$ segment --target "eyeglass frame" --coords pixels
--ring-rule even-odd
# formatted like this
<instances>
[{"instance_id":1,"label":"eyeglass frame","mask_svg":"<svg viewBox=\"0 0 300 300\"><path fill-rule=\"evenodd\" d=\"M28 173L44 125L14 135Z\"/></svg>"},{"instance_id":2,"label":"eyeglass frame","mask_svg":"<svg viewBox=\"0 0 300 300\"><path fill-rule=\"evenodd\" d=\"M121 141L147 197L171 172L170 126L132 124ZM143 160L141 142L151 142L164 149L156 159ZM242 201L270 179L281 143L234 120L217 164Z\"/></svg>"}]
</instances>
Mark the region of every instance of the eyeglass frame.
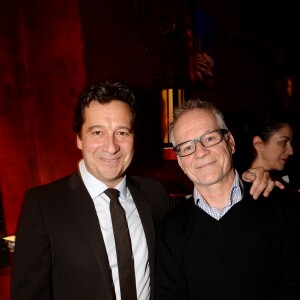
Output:
<instances>
[{"instance_id":1,"label":"eyeglass frame","mask_svg":"<svg viewBox=\"0 0 300 300\"><path fill-rule=\"evenodd\" d=\"M199 142L200 142L203 147L208 148L209 148L218 144L222 142L226 133L227 134L230 132L226 129L222 128L220 129L218 129L210 131L206 133L195 139L189 140L181 143L173 147L174 152L181 157L185 157L193 154L196 150L196 143ZM205 136L214 132L218 132L220 136L220 140L216 143L212 145L208 146L204 145L202 141ZM186 155L180 155L179 152L178 147L179 147L184 144L189 142L193 142L195 147L193 152Z\"/></svg>"}]
</instances>

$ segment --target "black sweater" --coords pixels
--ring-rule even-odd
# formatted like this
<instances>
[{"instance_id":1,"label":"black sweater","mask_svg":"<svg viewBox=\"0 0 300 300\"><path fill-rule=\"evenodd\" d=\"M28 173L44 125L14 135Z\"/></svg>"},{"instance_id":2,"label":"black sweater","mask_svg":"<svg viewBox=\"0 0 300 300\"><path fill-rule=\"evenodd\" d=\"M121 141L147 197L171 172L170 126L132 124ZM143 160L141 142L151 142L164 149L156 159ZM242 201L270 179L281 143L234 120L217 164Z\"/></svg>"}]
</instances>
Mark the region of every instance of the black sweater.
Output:
<instances>
[{"instance_id":1,"label":"black sweater","mask_svg":"<svg viewBox=\"0 0 300 300\"><path fill-rule=\"evenodd\" d=\"M249 187L246 183L244 198L234 206L218 221L207 214L200 208L194 204L193 198L184 201L172 211L161 221L157 235L157 274L156 299L176 299L223 300L295 299L300 300L300 234L299 199L295 199L285 190L274 189L268 198L261 197L257 200L253 200L249 193Z\"/></svg>"}]
</instances>

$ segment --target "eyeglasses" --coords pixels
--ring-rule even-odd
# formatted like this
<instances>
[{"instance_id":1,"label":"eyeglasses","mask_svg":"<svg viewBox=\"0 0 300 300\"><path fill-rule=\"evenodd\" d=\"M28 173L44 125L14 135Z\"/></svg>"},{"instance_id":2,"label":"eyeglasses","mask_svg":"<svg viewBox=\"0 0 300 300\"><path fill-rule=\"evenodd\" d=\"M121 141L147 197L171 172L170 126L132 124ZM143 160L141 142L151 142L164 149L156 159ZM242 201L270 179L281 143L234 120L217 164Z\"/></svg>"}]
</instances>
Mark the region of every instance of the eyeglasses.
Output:
<instances>
[{"instance_id":1,"label":"eyeglasses","mask_svg":"<svg viewBox=\"0 0 300 300\"><path fill-rule=\"evenodd\" d=\"M190 155L194 153L196 149L196 143L199 142L205 147L208 148L218 144L219 143L223 140L224 136L224 135L228 133L228 129L217 129L204 134L198 138L184 142L178 145L173 147L174 152L181 157L184 157Z\"/></svg>"}]
</instances>

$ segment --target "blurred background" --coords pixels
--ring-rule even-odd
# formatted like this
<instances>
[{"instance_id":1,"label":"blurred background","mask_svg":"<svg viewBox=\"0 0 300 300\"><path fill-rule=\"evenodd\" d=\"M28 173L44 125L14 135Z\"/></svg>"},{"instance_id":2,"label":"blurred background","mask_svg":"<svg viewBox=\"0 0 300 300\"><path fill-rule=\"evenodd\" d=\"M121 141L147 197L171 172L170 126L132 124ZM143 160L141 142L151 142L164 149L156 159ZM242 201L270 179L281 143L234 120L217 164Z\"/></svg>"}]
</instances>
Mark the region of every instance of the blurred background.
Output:
<instances>
[{"instance_id":1,"label":"blurred background","mask_svg":"<svg viewBox=\"0 0 300 300\"><path fill-rule=\"evenodd\" d=\"M129 172L138 175L155 177L162 181L170 194L191 194L191 185L179 168L170 151L166 130L172 114L172 109L187 97L196 96L214 102L225 114L230 128L238 139L249 119L270 108L279 108L288 112L297 121L300 113L299 88L299 73L300 61L297 37L299 25L298 12L293 1L268 3L256 0L213 0L209 1L193 0L28 0L1 1L0 16L0 218L0 237L14 235L25 190L29 187L50 182L76 170L80 154L72 128L73 110L79 93L86 84L94 81L110 79L123 81L131 87L137 96L140 124L136 155ZM297 125L295 136L295 155L290 165L299 168L299 138ZM2 254L2 263L6 265L7 254Z\"/></svg>"}]
</instances>

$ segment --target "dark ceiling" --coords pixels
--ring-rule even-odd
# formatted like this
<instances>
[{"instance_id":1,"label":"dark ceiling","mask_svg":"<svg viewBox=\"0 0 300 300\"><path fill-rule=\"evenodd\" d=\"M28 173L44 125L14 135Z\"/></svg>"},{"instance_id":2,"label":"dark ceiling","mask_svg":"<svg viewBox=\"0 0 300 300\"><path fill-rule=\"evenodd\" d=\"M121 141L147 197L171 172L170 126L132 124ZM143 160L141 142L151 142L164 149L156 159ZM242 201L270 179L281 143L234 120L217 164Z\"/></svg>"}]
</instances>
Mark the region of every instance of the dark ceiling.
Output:
<instances>
[{"instance_id":1,"label":"dark ceiling","mask_svg":"<svg viewBox=\"0 0 300 300\"><path fill-rule=\"evenodd\" d=\"M300 65L299 52L299 43L298 39L299 33L299 11L296 6L297 2L288 0L283 2L272 1L242 0L240 3L240 24L241 32L246 35L254 43L266 48L271 47L279 52L283 53L286 64L294 71L298 71Z\"/></svg>"}]
</instances>

